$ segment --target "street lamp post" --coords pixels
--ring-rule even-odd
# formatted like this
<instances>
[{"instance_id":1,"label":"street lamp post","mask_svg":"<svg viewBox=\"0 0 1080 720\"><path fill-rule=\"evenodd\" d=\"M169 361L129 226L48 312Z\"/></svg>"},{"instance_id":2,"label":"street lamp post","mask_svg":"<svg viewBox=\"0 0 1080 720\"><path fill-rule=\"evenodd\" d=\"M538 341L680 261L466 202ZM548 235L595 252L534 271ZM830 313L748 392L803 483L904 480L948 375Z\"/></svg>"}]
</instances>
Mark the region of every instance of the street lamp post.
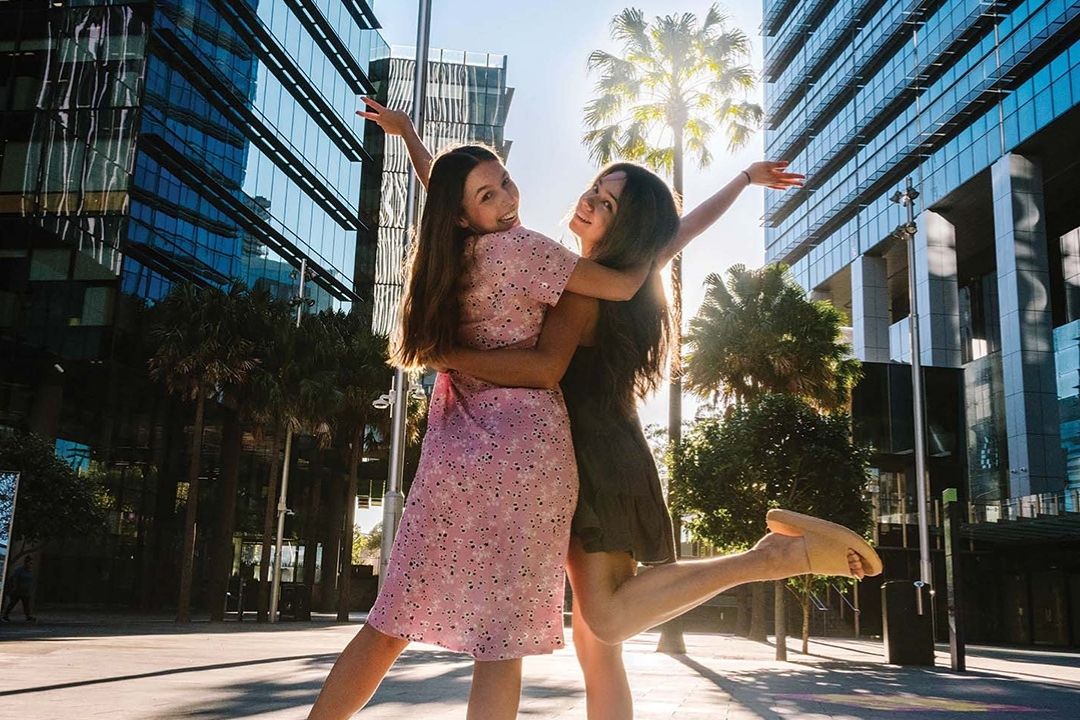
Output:
<instances>
[{"instance_id":1,"label":"street lamp post","mask_svg":"<svg viewBox=\"0 0 1080 720\"><path fill-rule=\"evenodd\" d=\"M890 200L907 208L907 223L898 228L900 236L906 239L907 245L910 316L910 335L914 422L915 460L918 530L920 549L920 571L919 590L916 594L918 614L923 615L925 611L921 588L925 586L932 591L933 582L929 543L928 508L929 497L928 478L926 468L924 399L922 383L918 301L915 285L915 258L914 241L917 228L914 216L914 202L920 195L908 177L905 189L896 191Z\"/></svg>"},{"instance_id":2,"label":"street lamp post","mask_svg":"<svg viewBox=\"0 0 1080 720\"><path fill-rule=\"evenodd\" d=\"M278 622L278 606L280 597L281 571L281 560L285 517L287 513L287 495L293 435L291 423L287 423L281 483L277 507L277 526L268 622ZM290 300L291 305L296 307L295 325L299 329L304 310L314 305L314 300L305 298L305 282L310 279L307 267L307 257L302 260L298 276L298 286L297 295Z\"/></svg>"},{"instance_id":3,"label":"street lamp post","mask_svg":"<svg viewBox=\"0 0 1080 720\"><path fill-rule=\"evenodd\" d=\"M383 515L380 572L379 582L381 586L389 556L401 517L404 499L401 490L403 473L407 411L408 377L399 367L395 372L392 392L393 400L391 411L391 442L387 485L383 500ZM417 35L413 90L413 123L419 136L423 137L425 112L428 56L429 52L431 4L430 0L419 0ZM415 226L418 187L415 172L408 175L406 202L406 228L411 230Z\"/></svg>"}]
</instances>

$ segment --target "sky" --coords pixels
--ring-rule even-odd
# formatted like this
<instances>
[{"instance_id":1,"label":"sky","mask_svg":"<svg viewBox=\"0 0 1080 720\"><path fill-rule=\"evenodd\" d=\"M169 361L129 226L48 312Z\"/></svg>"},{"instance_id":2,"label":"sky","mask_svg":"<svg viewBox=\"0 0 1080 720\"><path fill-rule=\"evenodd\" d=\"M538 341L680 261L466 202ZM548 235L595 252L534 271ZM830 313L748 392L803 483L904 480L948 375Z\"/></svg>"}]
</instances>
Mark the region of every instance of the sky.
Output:
<instances>
[{"instance_id":1,"label":"sky","mask_svg":"<svg viewBox=\"0 0 1080 720\"><path fill-rule=\"evenodd\" d=\"M548 0L544 2L457 0L432 0L431 47L507 54L509 84L516 89L506 125L506 137L513 141L508 166L521 192L520 216L526 226L571 244L573 239L562 223L570 207L591 180L596 170L580 140L583 130L582 109L591 98L594 79L586 73L586 58L593 49L619 51L609 34L611 18L630 4L643 10L648 17L689 11L702 18L711 4L705 0L649 0L630 3L626 0ZM684 254L684 316L689 321L702 302L704 277L740 262L755 268L763 263L763 190L748 188L728 213L711 229L694 241ZM720 137L713 143L714 162L703 171L687 161L684 207L687 211L717 190L751 162L762 159L763 139L759 132L746 148L731 156ZM394 45L415 45L417 4L409 1L378 0L373 5L387 43ZM751 36L753 68L761 67L761 1L723 3L731 24ZM640 406L642 424L667 424L667 387ZM684 400L684 418L692 418L696 402L688 394ZM761 102L760 89L751 99Z\"/></svg>"}]
</instances>

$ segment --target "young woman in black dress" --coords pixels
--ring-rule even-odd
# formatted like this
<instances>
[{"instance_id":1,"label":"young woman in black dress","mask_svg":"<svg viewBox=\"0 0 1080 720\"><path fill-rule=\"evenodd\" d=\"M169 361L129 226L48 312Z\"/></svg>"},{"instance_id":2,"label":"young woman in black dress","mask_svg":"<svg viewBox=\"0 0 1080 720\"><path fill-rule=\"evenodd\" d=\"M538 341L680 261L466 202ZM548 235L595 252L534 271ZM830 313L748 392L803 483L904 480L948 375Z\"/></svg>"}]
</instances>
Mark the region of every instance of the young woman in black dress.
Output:
<instances>
[{"instance_id":1,"label":"young woman in black dress","mask_svg":"<svg viewBox=\"0 0 1080 720\"><path fill-rule=\"evenodd\" d=\"M785 578L809 572L858 576L878 574L882 568L875 552L852 532L793 514L769 517L770 532L747 552L702 560L674 563L674 536L653 458L644 437L635 407L638 400L656 388L662 379L669 325L667 306L658 270L720 217L751 183L780 190L801 184L801 176L787 172L787 162L757 162L750 166L682 219L669 187L657 175L633 163L618 163L605 168L579 199L568 227L580 239L582 255L617 270L652 263L653 269L630 302L602 302L567 292L547 316L537 345L532 349L473 350L459 347L443 359L442 366L501 386L562 387L571 425L580 484L566 569L574 592L573 633L575 647L584 672L589 720L632 717L631 695L622 662L623 640L689 610L723 590L747 582ZM405 114L366 100L369 110L360 114L377 122L387 133L403 136L417 174L426 185L430 157ZM639 575L638 563L659 565Z\"/></svg>"}]
</instances>

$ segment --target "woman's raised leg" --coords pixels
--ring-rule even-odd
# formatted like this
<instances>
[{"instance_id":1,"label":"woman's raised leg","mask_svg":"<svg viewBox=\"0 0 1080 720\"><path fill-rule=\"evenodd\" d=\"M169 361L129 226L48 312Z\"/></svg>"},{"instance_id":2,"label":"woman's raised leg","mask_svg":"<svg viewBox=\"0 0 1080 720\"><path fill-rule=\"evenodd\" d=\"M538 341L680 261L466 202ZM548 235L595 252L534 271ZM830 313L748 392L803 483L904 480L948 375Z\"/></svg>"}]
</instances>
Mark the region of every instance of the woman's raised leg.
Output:
<instances>
[{"instance_id":1,"label":"woman's raised leg","mask_svg":"<svg viewBox=\"0 0 1080 720\"><path fill-rule=\"evenodd\" d=\"M572 618L573 642L584 677L586 690L587 720L631 720L633 716L633 704L622 656L622 643L612 644L601 641L589 627L582 614L575 589ZM603 553L603 557L608 558L607 569L613 586L618 586L634 575L636 564L628 553ZM571 579L577 574L571 569Z\"/></svg>"},{"instance_id":2,"label":"woman's raised leg","mask_svg":"<svg viewBox=\"0 0 1080 720\"><path fill-rule=\"evenodd\" d=\"M407 645L409 641L381 633L366 624L349 643L335 662L313 707L308 716L308 720L346 720L369 701L393 663Z\"/></svg>"},{"instance_id":3,"label":"woman's raised leg","mask_svg":"<svg viewBox=\"0 0 1080 720\"><path fill-rule=\"evenodd\" d=\"M475 661L472 682L468 703L467 720L515 720L520 702L522 663L520 658L500 661Z\"/></svg>"},{"instance_id":4,"label":"woman's raised leg","mask_svg":"<svg viewBox=\"0 0 1080 720\"><path fill-rule=\"evenodd\" d=\"M803 538L770 533L764 537L749 551L721 557L692 561L684 561L657 566L616 584L607 568L612 561L608 556L619 553L587 553L577 538L571 538L568 564L575 595L585 621L597 638L606 643L617 643L685 612L724 590L747 582L780 579L808 572L809 566ZM858 554L849 551L849 566L861 570Z\"/></svg>"}]
</instances>

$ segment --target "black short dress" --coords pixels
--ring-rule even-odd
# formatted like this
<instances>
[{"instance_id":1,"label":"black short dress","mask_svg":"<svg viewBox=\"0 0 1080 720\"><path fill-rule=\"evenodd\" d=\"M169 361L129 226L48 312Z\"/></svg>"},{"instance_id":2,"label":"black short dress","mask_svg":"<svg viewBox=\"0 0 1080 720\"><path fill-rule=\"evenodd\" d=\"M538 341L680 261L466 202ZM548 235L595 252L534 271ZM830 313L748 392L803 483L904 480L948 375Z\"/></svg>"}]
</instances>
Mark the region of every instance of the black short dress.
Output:
<instances>
[{"instance_id":1,"label":"black short dress","mask_svg":"<svg viewBox=\"0 0 1080 720\"><path fill-rule=\"evenodd\" d=\"M574 355L561 383L570 421L580 485L577 505L572 524L572 534L580 539L586 552L629 552L640 563L655 564L675 561L674 535L669 512L664 500L656 465L636 413L617 410L619 403L609 402L597 392L603 370L598 361L598 349L590 347L579 347Z\"/></svg>"}]
</instances>

